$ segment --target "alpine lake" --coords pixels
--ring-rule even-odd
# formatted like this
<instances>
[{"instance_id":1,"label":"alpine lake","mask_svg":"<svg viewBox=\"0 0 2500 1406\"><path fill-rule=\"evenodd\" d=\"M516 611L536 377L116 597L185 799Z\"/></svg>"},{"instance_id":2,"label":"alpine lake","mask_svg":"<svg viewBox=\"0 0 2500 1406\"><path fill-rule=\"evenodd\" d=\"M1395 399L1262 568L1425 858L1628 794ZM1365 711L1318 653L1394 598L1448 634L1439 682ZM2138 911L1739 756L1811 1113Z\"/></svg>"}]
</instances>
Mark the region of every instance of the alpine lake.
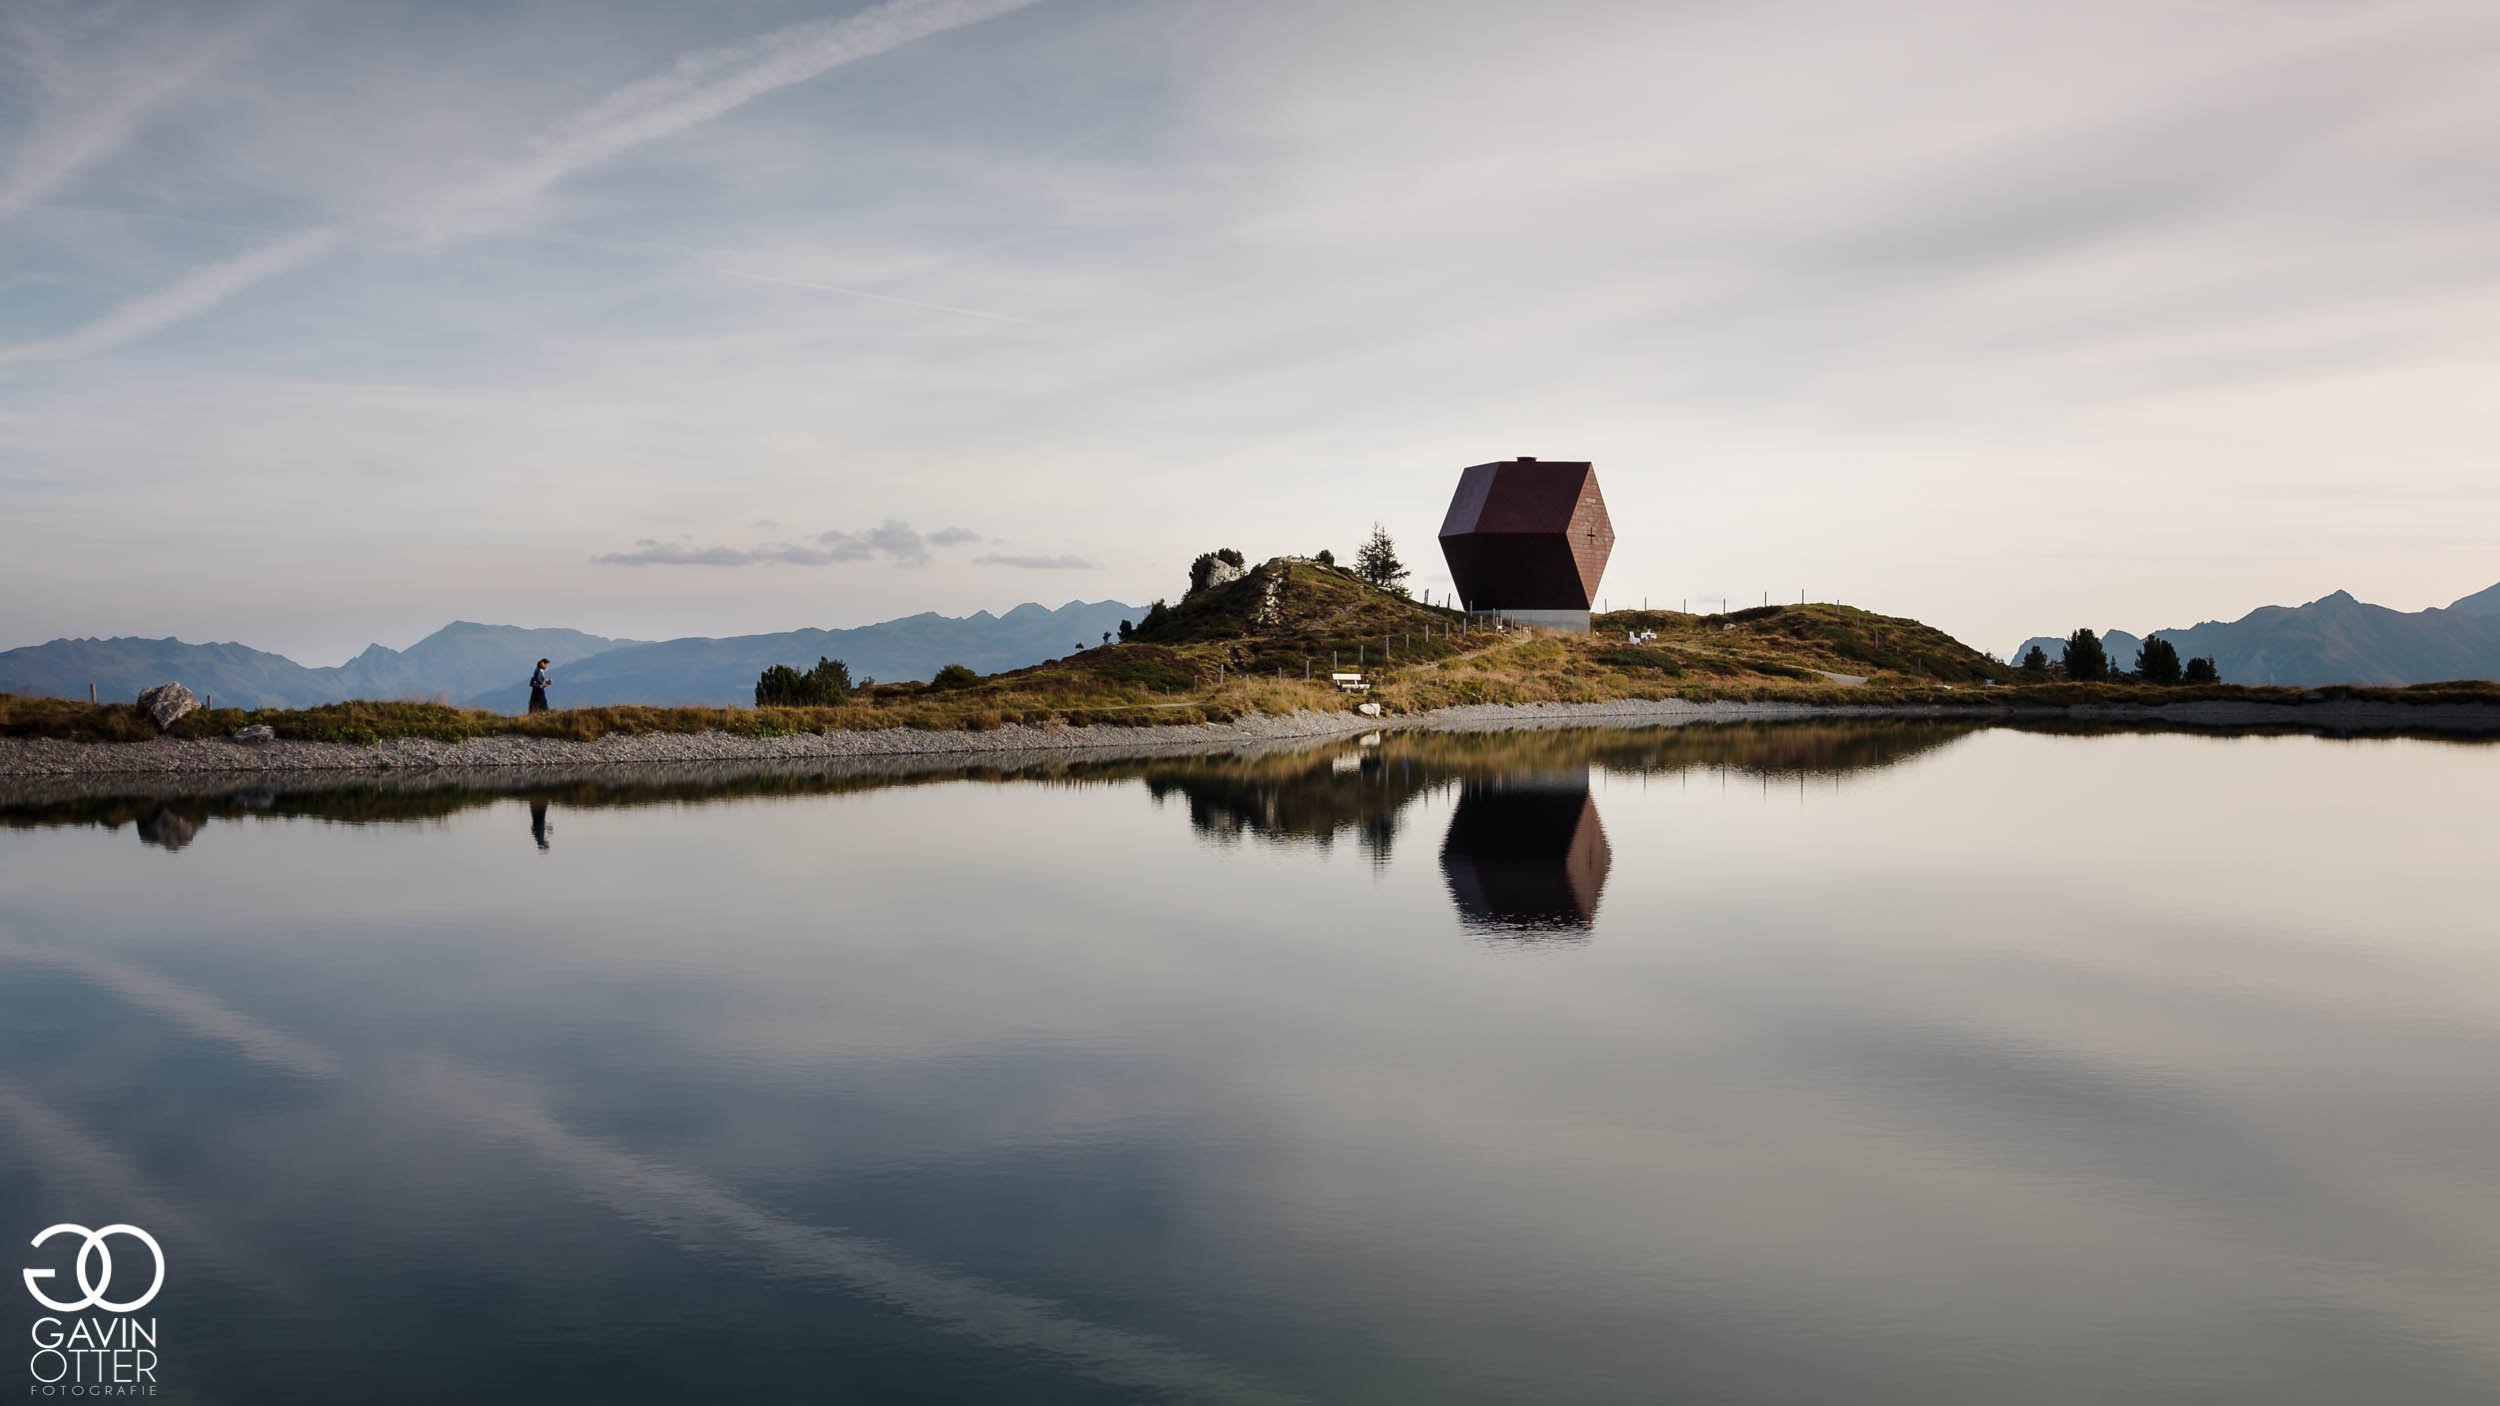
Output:
<instances>
[{"instance_id":1,"label":"alpine lake","mask_svg":"<svg viewBox=\"0 0 2500 1406\"><path fill-rule=\"evenodd\" d=\"M129 1234L26 1243L47 1226L138 1226L161 1248L162 1290L140 1310L56 1313L23 1296L10 1322L35 1400L129 1365L44 1355L42 1320L148 1324L154 1399L210 1402L1941 1402L2492 1403L2500 1381L2500 745L2469 741L2086 731L1858 720L1623 730L1386 733L1291 749L1110 759L1056 753L956 770L916 765L7 783L0 800L0 1221L51 1297L136 1298L153 1266Z\"/></svg>"}]
</instances>

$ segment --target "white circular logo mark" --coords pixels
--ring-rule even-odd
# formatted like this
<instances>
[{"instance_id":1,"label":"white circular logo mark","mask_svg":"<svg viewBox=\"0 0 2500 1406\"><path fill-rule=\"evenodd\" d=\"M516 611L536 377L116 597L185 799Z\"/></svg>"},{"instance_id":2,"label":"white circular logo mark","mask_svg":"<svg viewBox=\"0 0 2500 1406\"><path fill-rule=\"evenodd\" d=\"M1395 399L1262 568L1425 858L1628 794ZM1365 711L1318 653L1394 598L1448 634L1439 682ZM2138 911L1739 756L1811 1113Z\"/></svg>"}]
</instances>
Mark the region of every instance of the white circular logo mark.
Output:
<instances>
[{"instance_id":1,"label":"white circular logo mark","mask_svg":"<svg viewBox=\"0 0 2500 1406\"><path fill-rule=\"evenodd\" d=\"M56 1277L55 1270L30 1268L23 1271L26 1286L34 1299L58 1313L76 1313L98 1307L116 1313L132 1313L153 1301L164 1284L166 1265L160 1244L147 1232L131 1224L115 1224L94 1230L67 1222L48 1227L29 1242L38 1248L59 1234L75 1234L84 1238L74 1269L79 1289L87 1296L81 1301L65 1302L49 1297L38 1284ZM130 1235L148 1248L155 1263L154 1277L147 1291L135 1299L119 1303L106 1297L114 1278L114 1260L106 1240L113 1235ZM90 1271L91 1259L98 1267Z\"/></svg>"}]
</instances>

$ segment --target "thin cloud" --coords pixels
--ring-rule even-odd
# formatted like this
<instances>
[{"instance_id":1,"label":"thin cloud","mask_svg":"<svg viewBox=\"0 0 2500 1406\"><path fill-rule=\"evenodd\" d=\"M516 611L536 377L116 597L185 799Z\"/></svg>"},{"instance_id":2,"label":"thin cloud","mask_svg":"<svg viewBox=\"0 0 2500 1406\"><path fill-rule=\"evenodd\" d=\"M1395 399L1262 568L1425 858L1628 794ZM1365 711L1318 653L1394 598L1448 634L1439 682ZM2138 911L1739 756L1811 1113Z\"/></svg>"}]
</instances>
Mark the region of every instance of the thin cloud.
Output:
<instances>
[{"instance_id":1,"label":"thin cloud","mask_svg":"<svg viewBox=\"0 0 2500 1406\"><path fill-rule=\"evenodd\" d=\"M897 520L890 520L879 527L857 534L835 531L822 532L816 539L819 544L836 551L854 553L853 560L880 553L900 565L926 565L929 559L926 543L922 535L908 524Z\"/></svg>"},{"instance_id":2,"label":"thin cloud","mask_svg":"<svg viewBox=\"0 0 2500 1406\"><path fill-rule=\"evenodd\" d=\"M642 239L628 240L593 238L570 232L549 232L528 236L547 241L595 249L642 253L658 252L680 255L704 266L713 276L868 300L919 310L940 312L996 322L1028 325L1029 319L952 304L915 299L848 286L719 266L722 260L733 257L751 257L714 249Z\"/></svg>"},{"instance_id":3,"label":"thin cloud","mask_svg":"<svg viewBox=\"0 0 2500 1406\"><path fill-rule=\"evenodd\" d=\"M1023 323L1026 319L953 305L906 298L843 286L729 269L718 271L724 276L765 284L875 301L920 310L941 312L996 322Z\"/></svg>"},{"instance_id":4,"label":"thin cloud","mask_svg":"<svg viewBox=\"0 0 2500 1406\"><path fill-rule=\"evenodd\" d=\"M1099 569L1097 564L1083 557L1071 554L1056 555L992 553L972 558L975 564L999 566L1021 569L1055 571Z\"/></svg>"},{"instance_id":5,"label":"thin cloud","mask_svg":"<svg viewBox=\"0 0 2500 1406\"><path fill-rule=\"evenodd\" d=\"M641 539L628 551L599 554L590 558L591 564L617 566L686 566L735 567L774 564L817 566L858 558L834 550L797 544L779 544L748 548L721 546L699 546L684 542L662 542L655 539Z\"/></svg>"},{"instance_id":6,"label":"thin cloud","mask_svg":"<svg viewBox=\"0 0 2500 1406\"><path fill-rule=\"evenodd\" d=\"M905 521L894 519L860 532L828 530L803 543L767 543L749 547L703 546L684 540L641 539L629 550L592 556L592 564L627 566L647 565L732 567L766 565L822 566L876 560L895 566L916 567L930 563L932 547L945 548L980 540L980 534L959 526L924 535Z\"/></svg>"}]
</instances>

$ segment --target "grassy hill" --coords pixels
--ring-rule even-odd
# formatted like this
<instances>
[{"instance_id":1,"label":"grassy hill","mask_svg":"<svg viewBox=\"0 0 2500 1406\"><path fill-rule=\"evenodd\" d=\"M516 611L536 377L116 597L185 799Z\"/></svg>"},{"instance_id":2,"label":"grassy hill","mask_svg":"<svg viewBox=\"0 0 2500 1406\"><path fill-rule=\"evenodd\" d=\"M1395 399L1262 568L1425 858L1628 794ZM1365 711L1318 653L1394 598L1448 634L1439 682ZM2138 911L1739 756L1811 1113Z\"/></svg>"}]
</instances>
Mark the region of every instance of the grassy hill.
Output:
<instances>
[{"instance_id":1,"label":"grassy hill","mask_svg":"<svg viewBox=\"0 0 2500 1406\"><path fill-rule=\"evenodd\" d=\"M1369 587L1343 569L1282 557L1251 569L1244 578L1192 594L1119 644L1087 648L1041 664L986 676L951 670L928 682L890 683L855 690L838 706L811 708L573 708L525 717L429 704L359 702L288 711L202 710L176 725L178 736L221 737L248 723L267 723L282 737L359 742L404 735L442 739L511 735L588 739L611 733L717 731L751 735L877 728L990 729L1009 723L1144 726L1351 707L1327 680L1332 669L1363 671L1374 683L1370 696L1394 716L1454 705L1667 699L1768 699L1819 704L1983 703L2009 706L2217 698L2297 701L2298 689L2150 688L2126 683L1987 687L2015 677L2006 666L1919 622L1831 604L1769 606L1710 616L1651 610L1601 615L1587 637L1500 630ZM155 732L135 707L0 695L0 735L139 741ZM2490 701L2491 687L2467 685L2430 690L2325 690L2328 696L2386 695L2401 702ZM1653 641L1630 642L1632 631L1656 633Z\"/></svg>"},{"instance_id":2,"label":"grassy hill","mask_svg":"<svg viewBox=\"0 0 2500 1406\"><path fill-rule=\"evenodd\" d=\"M1370 586L1345 569L1298 558L1277 558L1251 568L1242 578L1191 595L1170 609L1164 621L1138 630L1136 641L1162 644L1215 643L1253 651L1261 658L1339 649L1348 653L1391 636L1437 637L1460 629L1462 618L1456 611L1424 605Z\"/></svg>"}]
</instances>

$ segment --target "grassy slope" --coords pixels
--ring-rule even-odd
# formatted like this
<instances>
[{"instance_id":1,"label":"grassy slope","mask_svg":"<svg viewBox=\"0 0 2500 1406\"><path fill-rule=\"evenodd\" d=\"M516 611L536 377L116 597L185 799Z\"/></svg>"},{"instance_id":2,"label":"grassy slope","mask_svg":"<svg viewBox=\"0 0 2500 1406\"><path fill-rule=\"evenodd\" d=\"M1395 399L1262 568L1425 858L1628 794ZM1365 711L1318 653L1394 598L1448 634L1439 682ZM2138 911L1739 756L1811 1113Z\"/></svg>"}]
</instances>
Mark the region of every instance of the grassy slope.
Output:
<instances>
[{"instance_id":1,"label":"grassy slope","mask_svg":"<svg viewBox=\"0 0 2500 1406\"><path fill-rule=\"evenodd\" d=\"M1985 688L1988 680L2017 680L2003 665L1918 622L1835 605L1772 606L1717 615L1626 611L1600 616L1590 637L1466 631L1458 615L1372 590L1342 570L1282 558L1179 604L1151 634L950 689L920 683L875 685L841 707L805 709L595 707L516 717L425 703L357 702L297 710L199 710L176 725L175 736L217 738L249 723L266 723L284 738L361 742L391 737L535 736L587 740L613 733L720 731L748 735L901 727L984 730L1012 722L1142 726L1349 706L1325 681L1332 665L1371 674L1375 697L1395 713L1466 703L1597 702L1628 698L1763 699L1832 704L2054 705L2218 699L2297 702L2306 692L2407 702L2500 701L2500 684L2462 683L2401 689L2151 688L2126 683ZM157 735L136 707L0 695L0 735L138 741ZM1656 641L1632 646L1624 637L1632 629L1656 631ZM1868 678L1866 687L1840 685L1826 673Z\"/></svg>"}]
</instances>

